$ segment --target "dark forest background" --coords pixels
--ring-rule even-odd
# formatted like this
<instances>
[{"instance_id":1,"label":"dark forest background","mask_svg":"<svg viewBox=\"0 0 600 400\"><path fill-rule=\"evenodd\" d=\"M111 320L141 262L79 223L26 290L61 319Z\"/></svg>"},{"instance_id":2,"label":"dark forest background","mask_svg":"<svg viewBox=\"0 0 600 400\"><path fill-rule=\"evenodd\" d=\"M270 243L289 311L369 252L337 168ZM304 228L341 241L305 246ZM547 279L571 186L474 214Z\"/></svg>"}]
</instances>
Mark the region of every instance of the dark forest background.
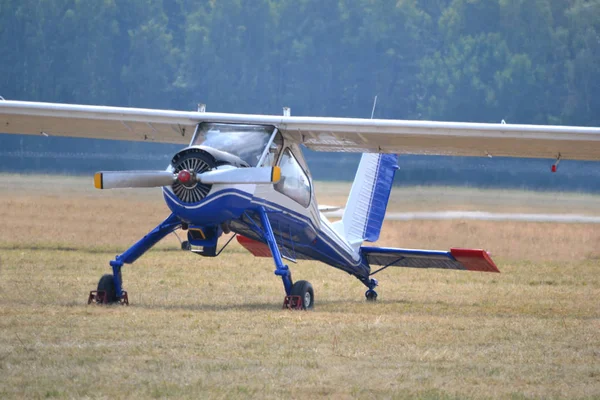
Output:
<instances>
[{"instance_id":1,"label":"dark forest background","mask_svg":"<svg viewBox=\"0 0 600 400\"><path fill-rule=\"evenodd\" d=\"M600 0L217 0L203 1L181 0L0 0L0 95L7 99L194 110L199 102L207 103L209 111L280 114L282 105L292 107L292 115L370 117L374 96L378 96L375 118L525 123L600 126ZM595 163L563 162L559 174L548 174L552 161L405 157L398 180L410 184L458 184L592 190L600 172ZM86 172L95 168L164 167L174 149L147 145L69 140L62 141L0 135L0 169L58 172ZM314 154L308 155L315 176L327 179L344 179L352 175L356 157L341 155L335 157L340 167L333 177Z\"/></svg>"}]
</instances>

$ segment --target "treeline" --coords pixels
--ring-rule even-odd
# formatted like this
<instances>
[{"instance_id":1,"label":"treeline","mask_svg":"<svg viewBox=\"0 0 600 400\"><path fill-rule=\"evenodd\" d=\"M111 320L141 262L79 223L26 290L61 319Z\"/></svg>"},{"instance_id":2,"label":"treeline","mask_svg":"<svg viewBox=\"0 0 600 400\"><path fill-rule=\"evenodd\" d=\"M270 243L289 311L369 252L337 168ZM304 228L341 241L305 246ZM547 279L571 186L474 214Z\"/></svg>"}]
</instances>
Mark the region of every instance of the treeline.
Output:
<instances>
[{"instance_id":1,"label":"treeline","mask_svg":"<svg viewBox=\"0 0 600 400\"><path fill-rule=\"evenodd\" d=\"M217 0L203 1L181 0L0 0L0 95L12 99L185 109L194 110L197 102L206 102L210 111L261 113L280 113L282 106L291 106L293 114L370 117L374 95L379 95L375 117L496 122L591 125L600 127L600 0Z\"/></svg>"}]
</instances>

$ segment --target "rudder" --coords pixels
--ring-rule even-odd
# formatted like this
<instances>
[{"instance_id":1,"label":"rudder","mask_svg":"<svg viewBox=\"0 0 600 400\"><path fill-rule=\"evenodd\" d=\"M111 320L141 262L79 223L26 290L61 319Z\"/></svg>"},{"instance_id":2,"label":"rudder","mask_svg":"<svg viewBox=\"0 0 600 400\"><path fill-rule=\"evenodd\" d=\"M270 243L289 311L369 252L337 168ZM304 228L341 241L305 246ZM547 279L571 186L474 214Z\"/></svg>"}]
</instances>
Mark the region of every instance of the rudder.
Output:
<instances>
[{"instance_id":1,"label":"rudder","mask_svg":"<svg viewBox=\"0 0 600 400\"><path fill-rule=\"evenodd\" d=\"M336 225L337 230L354 246L359 246L364 241L374 242L378 240L392 187L395 172L398 168L396 154L364 153L361 158L357 173L351 189L342 219Z\"/></svg>"}]
</instances>

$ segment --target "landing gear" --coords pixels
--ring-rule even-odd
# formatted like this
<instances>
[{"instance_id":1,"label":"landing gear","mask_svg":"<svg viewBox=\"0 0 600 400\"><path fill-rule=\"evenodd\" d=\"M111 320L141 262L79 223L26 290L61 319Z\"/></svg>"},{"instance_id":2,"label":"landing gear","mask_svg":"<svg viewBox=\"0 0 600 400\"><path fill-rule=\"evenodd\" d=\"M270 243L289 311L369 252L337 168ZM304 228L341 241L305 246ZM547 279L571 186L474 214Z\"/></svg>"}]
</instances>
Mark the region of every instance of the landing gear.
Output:
<instances>
[{"instance_id":1,"label":"landing gear","mask_svg":"<svg viewBox=\"0 0 600 400\"><path fill-rule=\"evenodd\" d=\"M113 271L112 275L108 274L101 277L96 291L91 291L88 298L88 304L94 303L99 304L110 304L118 302L122 304L128 305L128 299L127 292L122 289L121 269L124 264L131 264L164 237L179 227L182 223L175 214L171 214L169 217L126 251L120 255L116 256L115 260L109 261Z\"/></svg>"},{"instance_id":2,"label":"landing gear","mask_svg":"<svg viewBox=\"0 0 600 400\"><path fill-rule=\"evenodd\" d=\"M104 302L109 304L116 303L118 299L117 299L115 286L113 276L109 274L104 274L101 278L98 283L97 292L104 292L104 298L105 296Z\"/></svg>"},{"instance_id":3,"label":"landing gear","mask_svg":"<svg viewBox=\"0 0 600 400\"><path fill-rule=\"evenodd\" d=\"M267 216L266 211L262 206L256 209L261 221L262 228L255 224L255 226L262 235L266 242L273 257L274 263L276 268L274 274L281 277L286 294L284 301L283 308L303 310L312 309L314 305L314 291L311 284L306 281L299 281L293 284L291 273L287 265L284 264L269 220ZM252 221L254 219L248 218Z\"/></svg>"},{"instance_id":4,"label":"landing gear","mask_svg":"<svg viewBox=\"0 0 600 400\"><path fill-rule=\"evenodd\" d=\"M314 291L312 286L309 281L301 280L296 282L292 286L291 292L289 296L286 296L286 300L284 303L284 308L296 309L309 310L313 308L314 304Z\"/></svg>"},{"instance_id":5,"label":"landing gear","mask_svg":"<svg viewBox=\"0 0 600 400\"><path fill-rule=\"evenodd\" d=\"M374 290L370 289L366 291L365 295L367 302L375 302L378 296L377 292Z\"/></svg>"},{"instance_id":6,"label":"landing gear","mask_svg":"<svg viewBox=\"0 0 600 400\"><path fill-rule=\"evenodd\" d=\"M368 283L366 282L362 282L369 288L365 293L365 295L367 302L375 302L378 296L377 292L374 290L378 285L378 281L375 279L369 279Z\"/></svg>"},{"instance_id":7,"label":"landing gear","mask_svg":"<svg viewBox=\"0 0 600 400\"><path fill-rule=\"evenodd\" d=\"M113 275L109 274L104 274L99 281L98 286L96 291L91 291L88 300L88 304L94 303L97 304L103 304L108 305L118 303L125 305L128 305L128 299L127 292L121 289L121 297L117 296L117 291Z\"/></svg>"}]
</instances>

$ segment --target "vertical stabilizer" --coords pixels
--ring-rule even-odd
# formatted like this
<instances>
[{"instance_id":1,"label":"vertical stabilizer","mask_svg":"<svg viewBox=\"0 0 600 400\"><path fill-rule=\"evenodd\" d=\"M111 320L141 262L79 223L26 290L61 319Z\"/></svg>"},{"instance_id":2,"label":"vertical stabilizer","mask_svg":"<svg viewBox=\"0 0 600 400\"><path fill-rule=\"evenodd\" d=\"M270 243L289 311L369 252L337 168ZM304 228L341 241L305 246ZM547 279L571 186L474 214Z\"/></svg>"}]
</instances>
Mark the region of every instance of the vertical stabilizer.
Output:
<instances>
[{"instance_id":1,"label":"vertical stabilizer","mask_svg":"<svg viewBox=\"0 0 600 400\"><path fill-rule=\"evenodd\" d=\"M395 172L398 168L396 154L388 154L366 153L362 156L355 179L352 186L342 219L335 224L336 230L341 234L356 248L364 241L374 242L378 240L385 214L394 178Z\"/></svg>"}]
</instances>

